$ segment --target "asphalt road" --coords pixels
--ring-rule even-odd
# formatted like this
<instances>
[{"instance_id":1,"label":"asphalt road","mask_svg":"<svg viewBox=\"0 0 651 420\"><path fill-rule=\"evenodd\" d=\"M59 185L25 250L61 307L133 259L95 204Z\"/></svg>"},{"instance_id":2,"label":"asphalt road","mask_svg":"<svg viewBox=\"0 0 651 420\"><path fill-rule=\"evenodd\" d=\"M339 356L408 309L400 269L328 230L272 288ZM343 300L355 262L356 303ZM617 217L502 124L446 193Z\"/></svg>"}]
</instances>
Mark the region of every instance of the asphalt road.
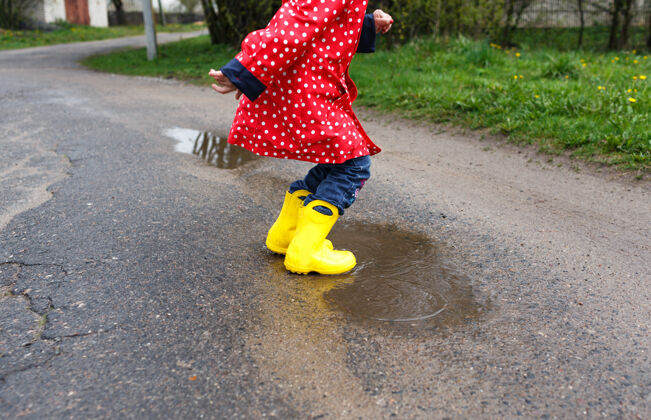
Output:
<instances>
[{"instance_id":1,"label":"asphalt road","mask_svg":"<svg viewBox=\"0 0 651 420\"><path fill-rule=\"evenodd\" d=\"M363 125L384 151L373 160L373 175L354 206L342 218L333 237L336 245L359 250L360 269L334 279L286 274L281 259L264 250L264 235L278 212L286 185L306 172L309 164L270 159L257 159L234 169L218 169L193 154L178 153L167 129L177 127L225 134L234 115L235 101L201 87L157 79L114 76L85 70L75 62L83 56L143 42L135 38L0 52L0 404L1 418L471 418L651 418L649 340L651 260L651 183L554 159L471 134L362 111ZM428 319L394 322L374 318L423 318L439 309L444 311Z\"/></svg>"}]
</instances>

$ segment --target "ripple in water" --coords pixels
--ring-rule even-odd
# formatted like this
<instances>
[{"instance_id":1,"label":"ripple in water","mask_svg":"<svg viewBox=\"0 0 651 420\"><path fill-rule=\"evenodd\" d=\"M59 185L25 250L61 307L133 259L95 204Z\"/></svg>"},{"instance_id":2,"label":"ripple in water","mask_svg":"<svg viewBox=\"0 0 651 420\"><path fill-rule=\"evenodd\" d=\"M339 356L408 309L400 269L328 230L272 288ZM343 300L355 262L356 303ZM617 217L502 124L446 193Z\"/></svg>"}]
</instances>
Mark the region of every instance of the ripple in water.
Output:
<instances>
[{"instance_id":1,"label":"ripple in water","mask_svg":"<svg viewBox=\"0 0 651 420\"><path fill-rule=\"evenodd\" d=\"M163 131L164 135L177 141L175 148L176 151L196 155L208 162L208 163L221 169L234 169L250 161L258 158L258 156L241 147L229 144L227 141L227 136L221 136L209 131L204 132L186 128L174 127Z\"/></svg>"},{"instance_id":2,"label":"ripple in water","mask_svg":"<svg viewBox=\"0 0 651 420\"><path fill-rule=\"evenodd\" d=\"M329 237L337 249L346 249L354 251L359 265L350 273L332 278L338 285L325 293L324 298L329 305L342 311L351 317L382 321L404 322L424 320L445 315L450 321L461 320L477 315L481 309L474 300L469 282L453 267L443 263L439 246L426 236L405 231L395 227L359 223L339 225Z\"/></svg>"}]
</instances>

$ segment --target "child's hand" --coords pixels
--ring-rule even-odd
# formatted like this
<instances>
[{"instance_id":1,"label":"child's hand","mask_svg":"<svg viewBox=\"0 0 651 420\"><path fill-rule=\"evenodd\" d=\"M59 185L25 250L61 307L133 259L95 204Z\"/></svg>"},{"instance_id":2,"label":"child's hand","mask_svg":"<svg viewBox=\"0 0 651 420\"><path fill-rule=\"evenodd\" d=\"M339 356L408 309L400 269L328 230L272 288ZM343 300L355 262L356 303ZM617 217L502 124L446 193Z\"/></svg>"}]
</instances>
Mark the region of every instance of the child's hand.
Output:
<instances>
[{"instance_id":1,"label":"child's hand","mask_svg":"<svg viewBox=\"0 0 651 420\"><path fill-rule=\"evenodd\" d=\"M242 95L242 93L222 72L211 69L208 75L215 79L216 83L212 84L212 88L217 92L222 94L226 94L231 92L236 91L235 98L238 101Z\"/></svg>"},{"instance_id":2,"label":"child's hand","mask_svg":"<svg viewBox=\"0 0 651 420\"><path fill-rule=\"evenodd\" d=\"M374 11L373 15L375 22L376 32L384 34L388 32L391 28L393 21L392 17L388 14L379 9Z\"/></svg>"}]
</instances>

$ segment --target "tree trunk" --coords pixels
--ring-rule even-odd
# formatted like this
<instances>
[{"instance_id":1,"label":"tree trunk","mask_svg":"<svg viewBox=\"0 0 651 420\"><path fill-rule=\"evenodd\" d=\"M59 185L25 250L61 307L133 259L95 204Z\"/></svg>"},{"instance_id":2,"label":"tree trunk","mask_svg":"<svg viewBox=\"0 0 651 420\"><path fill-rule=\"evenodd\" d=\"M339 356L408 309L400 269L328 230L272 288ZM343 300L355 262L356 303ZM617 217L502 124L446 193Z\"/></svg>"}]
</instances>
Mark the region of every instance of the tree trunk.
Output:
<instances>
[{"instance_id":1,"label":"tree trunk","mask_svg":"<svg viewBox=\"0 0 651 420\"><path fill-rule=\"evenodd\" d=\"M125 15L123 1L121 0L112 0L112 2L116 10L116 17L117 23L118 25L122 25L126 24L126 17Z\"/></svg>"},{"instance_id":2,"label":"tree trunk","mask_svg":"<svg viewBox=\"0 0 651 420\"><path fill-rule=\"evenodd\" d=\"M201 0L202 7L204 12L204 15L206 22L210 35L211 40L211 44L219 44L219 30L217 20L217 11L215 10L214 3L210 0Z\"/></svg>"},{"instance_id":3,"label":"tree trunk","mask_svg":"<svg viewBox=\"0 0 651 420\"><path fill-rule=\"evenodd\" d=\"M455 36L458 37L461 33L462 28L461 15L461 10L462 6L461 2L455 2L455 19L456 23Z\"/></svg>"},{"instance_id":4,"label":"tree trunk","mask_svg":"<svg viewBox=\"0 0 651 420\"><path fill-rule=\"evenodd\" d=\"M634 0L623 0L625 4L623 8L623 19L619 44L619 48L624 48L627 46L629 39L629 34L630 26L632 18L632 14L631 11Z\"/></svg>"},{"instance_id":5,"label":"tree trunk","mask_svg":"<svg viewBox=\"0 0 651 420\"><path fill-rule=\"evenodd\" d=\"M648 16L647 17L649 25L649 31L647 39L647 47L650 51L651 49L651 11L650 11Z\"/></svg>"},{"instance_id":6,"label":"tree trunk","mask_svg":"<svg viewBox=\"0 0 651 420\"><path fill-rule=\"evenodd\" d=\"M159 14L160 20L160 24L163 26L167 25L166 24L166 20L162 5L161 0L158 0Z\"/></svg>"},{"instance_id":7,"label":"tree trunk","mask_svg":"<svg viewBox=\"0 0 651 420\"><path fill-rule=\"evenodd\" d=\"M435 34L437 37L441 35L440 31L441 29L441 12L442 14L441 8L441 4L443 0L438 0L437 3L437 11L435 23Z\"/></svg>"},{"instance_id":8,"label":"tree trunk","mask_svg":"<svg viewBox=\"0 0 651 420\"><path fill-rule=\"evenodd\" d=\"M624 0L614 0L614 9L612 12L612 18L611 23L609 40L608 47L609 50L614 50L618 48L618 39L617 35L619 26L619 20L620 14L623 4L622 4Z\"/></svg>"},{"instance_id":9,"label":"tree trunk","mask_svg":"<svg viewBox=\"0 0 651 420\"><path fill-rule=\"evenodd\" d=\"M503 32L502 37L501 44L505 46L510 44L511 33L511 23L515 10L515 0L506 0L508 4L506 9L506 13Z\"/></svg>"},{"instance_id":10,"label":"tree trunk","mask_svg":"<svg viewBox=\"0 0 651 420\"><path fill-rule=\"evenodd\" d=\"M585 25L584 13L583 4L583 0L578 0L578 7L580 19L580 28L578 42L578 47L580 50L583 46L583 41Z\"/></svg>"},{"instance_id":11,"label":"tree trunk","mask_svg":"<svg viewBox=\"0 0 651 420\"><path fill-rule=\"evenodd\" d=\"M14 28L16 24L14 20L13 11L12 0L8 0L7 3L7 14L8 20L7 27L10 29L14 29Z\"/></svg>"},{"instance_id":12,"label":"tree trunk","mask_svg":"<svg viewBox=\"0 0 651 420\"><path fill-rule=\"evenodd\" d=\"M520 23L525 10L529 7L532 2L532 0L520 0L518 9L516 11L516 18L513 26L513 30L517 29Z\"/></svg>"},{"instance_id":13,"label":"tree trunk","mask_svg":"<svg viewBox=\"0 0 651 420\"><path fill-rule=\"evenodd\" d=\"M239 0L221 0L218 4L218 8L216 17L217 21L217 26L221 29L222 43L226 42L235 45L239 45L246 34L260 27L260 22L256 21L254 14L251 14L252 10L245 7L246 2Z\"/></svg>"},{"instance_id":14,"label":"tree trunk","mask_svg":"<svg viewBox=\"0 0 651 420\"><path fill-rule=\"evenodd\" d=\"M442 33L446 39L450 36L453 30L452 13L450 4L450 0L444 0L443 14L442 25Z\"/></svg>"}]
</instances>

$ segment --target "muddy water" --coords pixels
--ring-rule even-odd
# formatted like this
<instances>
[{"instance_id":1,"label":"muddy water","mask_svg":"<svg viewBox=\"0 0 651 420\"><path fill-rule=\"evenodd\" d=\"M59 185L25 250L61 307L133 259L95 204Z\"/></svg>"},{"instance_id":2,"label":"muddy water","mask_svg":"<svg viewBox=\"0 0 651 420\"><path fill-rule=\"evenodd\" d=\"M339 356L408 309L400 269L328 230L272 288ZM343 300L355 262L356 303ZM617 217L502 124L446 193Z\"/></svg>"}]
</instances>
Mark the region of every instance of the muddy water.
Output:
<instances>
[{"instance_id":1,"label":"muddy water","mask_svg":"<svg viewBox=\"0 0 651 420\"><path fill-rule=\"evenodd\" d=\"M347 276L351 281L343 287L334 288L325 294L325 300L334 308L354 317L384 321L406 322L423 320L444 315L448 318L464 318L476 316L481 310L473 298L469 282L458 269L444 261L440 247L427 236L403 230L394 226L371 225L359 223L339 226L330 236L336 247L345 248L355 252L359 265Z\"/></svg>"},{"instance_id":2,"label":"muddy water","mask_svg":"<svg viewBox=\"0 0 651 420\"><path fill-rule=\"evenodd\" d=\"M462 271L444 260L442 247L427 236L392 226L358 223L344 223L336 226L329 237L337 249L350 249L356 256L358 264L351 272L336 276L289 276L289 281L305 282L320 292L324 301L331 311L342 313L351 319L404 323L432 320L443 321L445 325L455 324L478 317L483 309L474 298L469 280L463 275ZM283 264L277 264L276 270L284 270Z\"/></svg>"},{"instance_id":3,"label":"muddy water","mask_svg":"<svg viewBox=\"0 0 651 420\"><path fill-rule=\"evenodd\" d=\"M250 161L257 159L258 156L240 147L228 144L227 141L227 135L221 135L208 131L201 131L190 129L175 127L163 131L164 135L177 141L175 148L176 151L196 155L203 159L211 165L221 169L234 169Z\"/></svg>"}]
</instances>

